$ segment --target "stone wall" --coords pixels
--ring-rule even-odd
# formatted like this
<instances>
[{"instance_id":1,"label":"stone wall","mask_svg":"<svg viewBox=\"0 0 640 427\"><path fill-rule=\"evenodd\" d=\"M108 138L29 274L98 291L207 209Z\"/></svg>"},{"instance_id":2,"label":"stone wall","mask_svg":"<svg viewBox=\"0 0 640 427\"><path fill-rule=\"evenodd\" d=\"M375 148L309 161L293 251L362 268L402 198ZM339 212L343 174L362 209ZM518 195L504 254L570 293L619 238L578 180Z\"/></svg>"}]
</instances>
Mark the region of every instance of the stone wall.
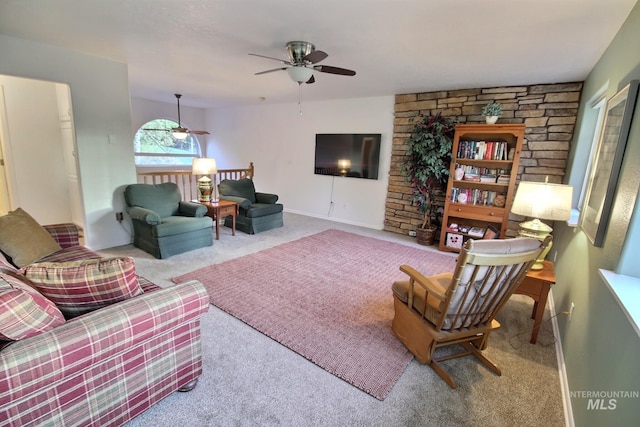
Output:
<instances>
[{"instance_id":1,"label":"stone wall","mask_svg":"<svg viewBox=\"0 0 640 427\"><path fill-rule=\"evenodd\" d=\"M416 117L440 112L445 116L451 117L458 123L484 123L484 118L481 114L482 107L494 99L503 105L503 115L497 123L523 123L527 126L516 180L543 181L547 175L551 183L562 183L565 172L568 155L576 121L582 87L581 81L572 83L472 89L405 94L396 95L393 139L389 183L386 201L384 230L404 234L416 229L421 222L421 216L411 204L412 192L400 170L406 148L405 142L409 136L413 127L412 120ZM508 235L513 236L523 218L512 214L510 218ZM438 201L444 206L444 194Z\"/></svg>"}]
</instances>

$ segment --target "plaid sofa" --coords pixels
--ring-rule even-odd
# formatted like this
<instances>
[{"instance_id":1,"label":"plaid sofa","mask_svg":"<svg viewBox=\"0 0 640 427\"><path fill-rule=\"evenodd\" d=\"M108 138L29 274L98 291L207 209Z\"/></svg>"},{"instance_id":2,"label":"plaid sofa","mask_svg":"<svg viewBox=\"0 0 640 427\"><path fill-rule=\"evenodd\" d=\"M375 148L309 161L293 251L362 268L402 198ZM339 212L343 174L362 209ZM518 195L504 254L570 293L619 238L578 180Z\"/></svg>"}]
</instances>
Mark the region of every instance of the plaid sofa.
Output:
<instances>
[{"instance_id":1,"label":"plaid sofa","mask_svg":"<svg viewBox=\"0 0 640 427\"><path fill-rule=\"evenodd\" d=\"M139 276L143 294L76 317L44 333L5 345L0 351L0 426L103 426L122 425L178 389L191 389L202 372L200 325L200 317L208 308L208 294L197 280L163 289ZM58 262L101 257L79 244L77 228L70 223L45 227L63 249L40 260Z\"/></svg>"}]
</instances>

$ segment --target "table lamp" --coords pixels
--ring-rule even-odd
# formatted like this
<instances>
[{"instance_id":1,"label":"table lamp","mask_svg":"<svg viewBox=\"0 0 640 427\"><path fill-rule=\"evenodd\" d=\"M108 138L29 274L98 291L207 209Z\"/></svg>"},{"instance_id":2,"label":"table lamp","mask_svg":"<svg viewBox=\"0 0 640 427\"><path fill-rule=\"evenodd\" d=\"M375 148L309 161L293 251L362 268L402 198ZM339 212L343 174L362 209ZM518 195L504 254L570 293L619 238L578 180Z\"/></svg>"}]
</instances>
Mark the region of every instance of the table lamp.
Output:
<instances>
[{"instance_id":1,"label":"table lamp","mask_svg":"<svg viewBox=\"0 0 640 427\"><path fill-rule=\"evenodd\" d=\"M532 237L542 241L552 232L552 228L540 220L542 219L552 221L568 220L570 218L573 186L568 185L548 183L548 176L544 183L536 182L520 181L512 207L511 212L523 216L533 218L533 220L523 222L519 224L520 229L518 233L519 237ZM552 245L552 241L541 254L538 259L530 269L539 270L543 268L542 264Z\"/></svg>"},{"instance_id":2,"label":"table lamp","mask_svg":"<svg viewBox=\"0 0 640 427\"><path fill-rule=\"evenodd\" d=\"M201 202L212 202L212 192L213 190L212 181L209 175L215 174L217 171L216 161L212 158L194 158L192 164L192 175L202 175L198 180L198 187L200 195L199 200Z\"/></svg>"}]
</instances>

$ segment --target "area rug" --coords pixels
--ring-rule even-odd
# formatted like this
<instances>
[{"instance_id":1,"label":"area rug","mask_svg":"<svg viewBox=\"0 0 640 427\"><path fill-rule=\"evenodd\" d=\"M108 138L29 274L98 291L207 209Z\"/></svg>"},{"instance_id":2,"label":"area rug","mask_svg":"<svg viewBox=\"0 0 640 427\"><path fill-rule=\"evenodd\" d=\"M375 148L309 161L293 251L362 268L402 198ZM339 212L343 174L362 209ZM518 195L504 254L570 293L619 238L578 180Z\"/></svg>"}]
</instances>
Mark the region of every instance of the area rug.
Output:
<instances>
[{"instance_id":1,"label":"area rug","mask_svg":"<svg viewBox=\"0 0 640 427\"><path fill-rule=\"evenodd\" d=\"M451 256L405 245L337 230L328 230L317 234L232 260L200 269L173 279L176 284L195 279L204 284L210 296L211 303L338 377L380 400L384 400L413 357L391 331L393 312L391 286L394 281L407 278L398 268L403 264L409 264L426 274L434 274L452 270L456 260Z\"/></svg>"}]
</instances>

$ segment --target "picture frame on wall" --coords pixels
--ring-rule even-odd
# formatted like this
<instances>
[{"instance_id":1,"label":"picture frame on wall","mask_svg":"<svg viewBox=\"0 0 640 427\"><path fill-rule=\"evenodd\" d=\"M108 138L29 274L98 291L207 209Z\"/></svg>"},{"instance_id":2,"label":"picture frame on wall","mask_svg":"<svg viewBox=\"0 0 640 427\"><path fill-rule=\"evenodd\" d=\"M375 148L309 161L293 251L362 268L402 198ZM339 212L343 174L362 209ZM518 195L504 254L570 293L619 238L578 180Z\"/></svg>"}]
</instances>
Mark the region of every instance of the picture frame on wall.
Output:
<instances>
[{"instance_id":1,"label":"picture frame on wall","mask_svg":"<svg viewBox=\"0 0 640 427\"><path fill-rule=\"evenodd\" d=\"M581 212L579 225L595 247L602 247L604 241L623 159L638 93L639 80L632 80L613 96L607 103L604 121L601 133L592 163L587 189Z\"/></svg>"}]
</instances>

